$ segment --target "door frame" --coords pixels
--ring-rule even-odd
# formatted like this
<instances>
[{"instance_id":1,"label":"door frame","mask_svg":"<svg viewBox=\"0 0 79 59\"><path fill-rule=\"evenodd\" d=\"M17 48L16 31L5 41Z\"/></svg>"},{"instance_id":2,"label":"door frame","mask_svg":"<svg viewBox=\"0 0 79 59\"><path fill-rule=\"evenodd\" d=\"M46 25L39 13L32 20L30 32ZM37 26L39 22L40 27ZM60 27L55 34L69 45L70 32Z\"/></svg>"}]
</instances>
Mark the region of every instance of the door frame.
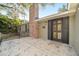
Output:
<instances>
[{"instance_id":1,"label":"door frame","mask_svg":"<svg viewBox=\"0 0 79 59\"><path fill-rule=\"evenodd\" d=\"M52 28L52 35L51 33L52 37L52 41L53 40L57 41L62 42L61 40L62 40L62 24L63 21L61 19L62 19L64 18L61 18L57 19L55 19L51 21L52 23L51 22ZM54 26L53 22L56 21L56 25L55 23L56 26L56 30L54 31L53 30L53 24ZM61 24L61 31L59 31L57 30L58 28L57 29L58 24ZM57 40L58 35L57 34L59 32L61 32L61 39L58 39ZM57 32L56 33L56 39L53 38L53 32ZM61 22L61 23L57 23L57 21L59 21L60 20L61 20Z\"/></svg>"},{"instance_id":2,"label":"door frame","mask_svg":"<svg viewBox=\"0 0 79 59\"><path fill-rule=\"evenodd\" d=\"M58 41L69 44L69 17L67 16L68 17L63 17L55 19L49 20L48 23L48 39L50 40L54 40L53 37L53 33L52 35L53 31L53 27L52 29L53 25L53 21L56 20L60 20L61 18L62 22L62 33L61 31L62 35L61 40L56 40L54 41Z\"/></svg>"}]
</instances>

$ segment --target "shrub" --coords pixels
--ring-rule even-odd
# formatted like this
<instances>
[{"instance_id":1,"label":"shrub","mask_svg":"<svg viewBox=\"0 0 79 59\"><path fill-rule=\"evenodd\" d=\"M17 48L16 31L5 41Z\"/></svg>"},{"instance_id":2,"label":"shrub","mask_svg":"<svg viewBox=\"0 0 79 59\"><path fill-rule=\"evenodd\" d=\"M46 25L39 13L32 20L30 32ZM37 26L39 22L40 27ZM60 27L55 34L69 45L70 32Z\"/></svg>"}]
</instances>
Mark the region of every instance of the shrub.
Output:
<instances>
[{"instance_id":1,"label":"shrub","mask_svg":"<svg viewBox=\"0 0 79 59\"><path fill-rule=\"evenodd\" d=\"M1 15L0 18L0 32L3 33L16 32L17 32L17 28L20 24L21 26L21 20L19 19L11 19L6 16Z\"/></svg>"}]
</instances>

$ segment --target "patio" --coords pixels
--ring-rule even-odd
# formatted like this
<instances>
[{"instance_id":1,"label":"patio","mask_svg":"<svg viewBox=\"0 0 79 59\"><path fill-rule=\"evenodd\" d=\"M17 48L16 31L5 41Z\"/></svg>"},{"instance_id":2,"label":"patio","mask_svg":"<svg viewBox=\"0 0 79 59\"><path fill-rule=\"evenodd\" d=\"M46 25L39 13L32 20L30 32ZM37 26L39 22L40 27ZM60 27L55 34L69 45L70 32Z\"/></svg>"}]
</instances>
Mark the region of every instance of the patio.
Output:
<instances>
[{"instance_id":1,"label":"patio","mask_svg":"<svg viewBox=\"0 0 79 59\"><path fill-rule=\"evenodd\" d=\"M76 54L73 48L66 44L53 41L41 39L36 39L29 37L23 37L23 38L11 40L5 41L2 42L0 46L0 56L76 56Z\"/></svg>"}]
</instances>

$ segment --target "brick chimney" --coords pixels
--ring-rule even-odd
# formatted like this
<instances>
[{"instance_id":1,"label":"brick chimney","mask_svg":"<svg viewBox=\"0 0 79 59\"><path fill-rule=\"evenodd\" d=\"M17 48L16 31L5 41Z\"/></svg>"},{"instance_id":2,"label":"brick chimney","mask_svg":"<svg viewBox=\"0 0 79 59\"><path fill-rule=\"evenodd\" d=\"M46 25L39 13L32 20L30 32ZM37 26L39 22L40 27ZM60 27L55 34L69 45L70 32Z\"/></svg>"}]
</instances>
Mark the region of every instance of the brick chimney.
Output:
<instances>
[{"instance_id":1,"label":"brick chimney","mask_svg":"<svg viewBox=\"0 0 79 59\"><path fill-rule=\"evenodd\" d=\"M38 38L38 24L35 20L38 18L38 4L34 3L33 3L30 8L29 11L29 32L30 36L34 38Z\"/></svg>"}]
</instances>

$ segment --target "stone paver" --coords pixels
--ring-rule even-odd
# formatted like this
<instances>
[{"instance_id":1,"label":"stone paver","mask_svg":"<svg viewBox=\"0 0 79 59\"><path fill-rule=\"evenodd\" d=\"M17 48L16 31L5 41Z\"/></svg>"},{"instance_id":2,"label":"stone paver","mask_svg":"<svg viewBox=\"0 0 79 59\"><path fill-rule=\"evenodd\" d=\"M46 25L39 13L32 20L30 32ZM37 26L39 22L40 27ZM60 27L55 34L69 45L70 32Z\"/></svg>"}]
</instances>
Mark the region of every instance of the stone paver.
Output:
<instances>
[{"instance_id":1,"label":"stone paver","mask_svg":"<svg viewBox=\"0 0 79 59\"><path fill-rule=\"evenodd\" d=\"M76 54L73 48L66 44L53 41L41 39L34 39L30 37L26 37L24 38L11 40L5 41L2 42L0 48L0 56L76 56Z\"/></svg>"}]
</instances>

